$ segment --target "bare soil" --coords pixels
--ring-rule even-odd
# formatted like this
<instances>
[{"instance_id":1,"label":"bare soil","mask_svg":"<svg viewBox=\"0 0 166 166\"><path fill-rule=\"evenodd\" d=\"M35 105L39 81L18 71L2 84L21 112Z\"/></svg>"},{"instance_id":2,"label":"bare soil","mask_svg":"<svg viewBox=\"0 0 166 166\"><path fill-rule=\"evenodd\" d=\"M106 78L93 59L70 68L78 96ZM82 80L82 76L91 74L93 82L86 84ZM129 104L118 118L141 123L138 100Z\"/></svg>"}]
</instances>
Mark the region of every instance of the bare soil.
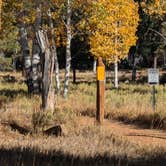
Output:
<instances>
[{"instance_id":1,"label":"bare soil","mask_svg":"<svg viewBox=\"0 0 166 166\"><path fill-rule=\"evenodd\" d=\"M104 122L101 126L102 129L106 132L111 132L115 134L116 135L124 137L130 141L134 143L138 144L141 146L147 145L150 146L157 146L166 147L166 132L161 130L149 129L143 129L131 124L129 125L121 122L110 120L104 120ZM94 118L86 117L79 117L78 120L78 125L81 127L96 125L96 122Z\"/></svg>"}]
</instances>

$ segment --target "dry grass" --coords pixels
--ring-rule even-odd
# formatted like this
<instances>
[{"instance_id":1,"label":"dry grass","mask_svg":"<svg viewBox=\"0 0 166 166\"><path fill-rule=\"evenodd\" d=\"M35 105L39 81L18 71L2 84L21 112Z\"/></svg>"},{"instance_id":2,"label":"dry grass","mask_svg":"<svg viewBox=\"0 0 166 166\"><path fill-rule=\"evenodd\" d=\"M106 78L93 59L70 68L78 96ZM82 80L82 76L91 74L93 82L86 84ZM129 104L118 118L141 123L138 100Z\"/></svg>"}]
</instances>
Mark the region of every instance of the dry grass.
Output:
<instances>
[{"instance_id":1,"label":"dry grass","mask_svg":"<svg viewBox=\"0 0 166 166\"><path fill-rule=\"evenodd\" d=\"M118 165L118 162L123 162L119 165L145 165L149 162L150 163L159 163L165 161L166 149L159 147L139 147L138 145L130 143L129 141L122 137L119 137L111 133L109 133L99 127L85 127L78 131L72 132L65 136L59 137L47 137L40 135L38 137L29 135L25 136L20 135L19 133L15 133L11 131L5 132L9 135L3 133L0 137L1 138L0 147L0 154L3 154L2 148L6 150L4 151L9 151L13 150L13 155L19 154L20 158L25 153L26 155L31 154L31 156L27 162L33 162L31 161L42 163L47 161L47 165L52 162L56 163L59 157L61 158L65 165L71 165L75 159L76 165L80 165L81 161L87 162L87 165L98 165L103 164L107 165L114 164ZM3 159L4 161L9 160L9 158L5 157ZM34 156L36 156L36 161L34 161ZM43 158L38 157L42 154ZM20 160L24 163L26 160ZM16 159L18 160L18 156ZM72 160L69 162L68 160ZM86 165L85 163L82 165ZM10 158L13 159L13 157Z\"/></svg>"},{"instance_id":2,"label":"dry grass","mask_svg":"<svg viewBox=\"0 0 166 166\"><path fill-rule=\"evenodd\" d=\"M137 84L139 85L121 83L119 89L114 89L113 84L110 83L106 85L105 117L109 119L113 119L121 121L128 123L135 123L139 125L143 125L148 128L166 129L166 110L165 112L166 105L166 96L165 89L163 85L157 86L157 108L155 114L152 109L151 94L152 89L149 85L145 84ZM57 97L57 102L58 104L55 109L60 111L54 111L56 112L64 112L68 115L82 115L95 116L96 102L96 85L94 82L94 77L92 73L82 73L78 75L78 84L71 84L70 88L69 97L67 101L60 96ZM0 91L2 95L0 97L1 107L3 106L2 110L15 114L15 110L31 114L40 110L40 98L36 96L30 99L27 95L26 91L26 87L18 74L15 75L17 82L13 83L9 83L9 81L4 82L4 78L1 77ZM87 80L86 76L87 74L89 83L83 83ZM10 112L11 108L17 109ZM58 115L63 119L64 115ZM5 104L3 103L10 103L11 104ZM12 114L11 117L15 117Z\"/></svg>"},{"instance_id":3,"label":"dry grass","mask_svg":"<svg viewBox=\"0 0 166 166\"><path fill-rule=\"evenodd\" d=\"M124 138L115 135L111 132L107 132L98 126L80 127L76 121L77 117L82 115L95 116L96 98L95 99L96 91L96 86L92 77L88 77L88 83L84 83L86 73L78 75L79 79L77 84L71 84L68 100L63 99L61 96L58 96L57 101L58 104L55 109L44 113L39 112L40 110L40 99L37 95L31 98L26 93L26 87L18 73L16 73L14 82L10 81L10 76L4 77L7 74L0 74L0 90L1 94L0 99L1 104L0 111L1 111L0 118L0 122L15 122L20 125L29 129L32 131L36 129L40 131L54 125L61 125L63 129L63 136L56 138L52 136L48 137L41 134L33 135L21 135L20 133L13 131L7 126L0 126L0 145L1 149L10 150L14 150L33 154L34 150L37 154L41 154L48 157L48 153L55 157L58 153L62 154L62 158L74 158L75 162L86 161L91 161L94 166L96 161L101 166L100 160L107 162L110 160L110 163L115 162L117 166L122 159L121 165L124 161L126 164L132 165L132 163L138 163L137 165L144 163L143 160L151 162L153 158L157 161L163 157L163 161L165 161L166 148L163 148L154 146L148 147L141 147L138 145L130 142ZM105 108L106 112L105 117L109 119L114 119L128 123L136 123L140 125L144 125L149 128L155 128L166 129L166 120L165 103L166 95L163 86L157 86L157 109L155 113L152 112L151 101L151 88L147 85L138 85L120 84L119 90L114 89L112 84L108 83L106 89L106 99ZM51 163L53 159L48 159Z\"/></svg>"},{"instance_id":4,"label":"dry grass","mask_svg":"<svg viewBox=\"0 0 166 166\"><path fill-rule=\"evenodd\" d=\"M108 119L112 119L122 121L128 123L134 123L138 125L143 125L148 128L166 129L166 110L165 112L166 104L166 94L163 85L157 86L156 88L157 92L156 97L157 101L156 110L154 113L152 106L152 89L148 84L140 85L142 84L137 85L127 84L121 83L118 90L114 88L112 84L107 84L106 90L105 113L105 117ZM72 109L76 112L77 115L87 115L93 117L95 116L96 104L96 88L95 83L89 84L82 83L80 84L71 86L69 98L67 102L62 98L60 97L58 100L59 105L64 108L64 107Z\"/></svg>"}]
</instances>

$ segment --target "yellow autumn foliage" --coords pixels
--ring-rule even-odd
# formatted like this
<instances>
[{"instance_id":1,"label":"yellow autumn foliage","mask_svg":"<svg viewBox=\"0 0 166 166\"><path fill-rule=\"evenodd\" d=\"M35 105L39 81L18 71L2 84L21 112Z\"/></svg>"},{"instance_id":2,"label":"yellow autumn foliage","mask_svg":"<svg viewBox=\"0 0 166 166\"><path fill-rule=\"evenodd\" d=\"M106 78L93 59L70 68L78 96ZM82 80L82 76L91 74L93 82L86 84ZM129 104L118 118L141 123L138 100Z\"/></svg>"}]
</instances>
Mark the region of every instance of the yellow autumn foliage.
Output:
<instances>
[{"instance_id":1,"label":"yellow autumn foliage","mask_svg":"<svg viewBox=\"0 0 166 166\"><path fill-rule=\"evenodd\" d=\"M141 2L143 3L141 4L144 8L147 13L150 14L157 14L161 15L166 14L166 0L154 0L154 2L149 4L145 4L145 2Z\"/></svg>"},{"instance_id":2,"label":"yellow autumn foliage","mask_svg":"<svg viewBox=\"0 0 166 166\"><path fill-rule=\"evenodd\" d=\"M71 19L71 23L70 27L72 38L79 35L79 34L83 34L83 32L87 24L87 22L86 18L88 18L88 10L90 3L91 5L91 0L70 0L70 6L72 15ZM51 0L52 4L54 4L54 5L56 9L53 13L52 11L52 15L53 21L54 19L56 23L55 32L55 39L57 47L62 46L66 46L67 39L66 32L66 21L67 15L66 11L67 7L67 1L65 0Z\"/></svg>"},{"instance_id":3,"label":"yellow autumn foliage","mask_svg":"<svg viewBox=\"0 0 166 166\"><path fill-rule=\"evenodd\" d=\"M0 0L0 31L1 29L1 20L2 8L2 0Z\"/></svg>"},{"instance_id":4,"label":"yellow autumn foliage","mask_svg":"<svg viewBox=\"0 0 166 166\"><path fill-rule=\"evenodd\" d=\"M96 57L102 57L108 61L109 62L114 62L124 58L127 56L129 49L132 45L135 45L137 38L135 34L137 30L138 24L139 19L138 8L137 4L132 0L99 0L93 2L92 14L90 19L89 22L90 22L92 35L90 37L90 44L91 48L90 50L92 54Z\"/></svg>"}]
</instances>

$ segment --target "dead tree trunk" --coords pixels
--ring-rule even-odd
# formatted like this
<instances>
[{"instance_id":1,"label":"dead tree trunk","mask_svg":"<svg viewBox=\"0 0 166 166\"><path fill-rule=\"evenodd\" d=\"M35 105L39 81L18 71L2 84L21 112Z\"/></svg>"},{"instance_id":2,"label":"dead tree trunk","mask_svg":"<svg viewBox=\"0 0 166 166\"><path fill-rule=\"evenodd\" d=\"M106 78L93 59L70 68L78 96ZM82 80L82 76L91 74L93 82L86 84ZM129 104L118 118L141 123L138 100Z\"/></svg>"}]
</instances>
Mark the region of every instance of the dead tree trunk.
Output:
<instances>
[{"instance_id":1,"label":"dead tree trunk","mask_svg":"<svg viewBox=\"0 0 166 166\"><path fill-rule=\"evenodd\" d=\"M33 40L32 53L32 77L33 89L33 93L36 94L40 93L41 89L41 85L40 82L41 84L40 71L40 66L41 68L40 64L41 56L40 58L41 53L41 49L38 42L37 37L38 32L40 28L41 22L41 5L39 5L38 9L37 7L37 12L35 26L35 35Z\"/></svg>"},{"instance_id":2,"label":"dead tree trunk","mask_svg":"<svg viewBox=\"0 0 166 166\"><path fill-rule=\"evenodd\" d=\"M42 52L42 58L41 56L42 62L41 60L42 66L42 84L41 88L42 102L42 106L43 110L47 109L49 105L50 106L49 108L52 108L53 106L53 102L55 101L51 101L52 99L52 94L49 93L53 92L50 90L50 86L52 79L52 68L53 64L51 55L50 48L48 40L47 33L41 30L37 32L37 39ZM49 99L51 100L48 100Z\"/></svg>"},{"instance_id":3,"label":"dead tree trunk","mask_svg":"<svg viewBox=\"0 0 166 166\"><path fill-rule=\"evenodd\" d=\"M67 98L68 90L69 83L69 79L71 64L71 42L72 38L71 31L71 0L68 0L67 3L67 17L66 24L67 36L66 51L66 64L65 73L64 88L64 92L63 94L64 98Z\"/></svg>"},{"instance_id":4,"label":"dead tree trunk","mask_svg":"<svg viewBox=\"0 0 166 166\"><path fill-rule=\"evenodd\" d=\"M22 22L19 27L20 42L21 50L23 58L23 69L25 72L26 82L28 89L28 93L31 93L32 89L31 71L31 63L30 50L28 45L27 32L25 26L24 22L23 24Z\"/></svg>"},{"instance_id":5,"label":"dead tree trunk","mask_svg":"<svg viewBox=\"0 0 166 166\"><path fill-rule=\"evenodd\" d=\"M44 55L44 59L43 63L44 61L43 68L42 83L42 107L44 110L48 108L48 104L51 105L52 108L52 102L48 102L48 97L50 97L49 93L50 91L50 71L51 67L50 64L51 66L50 61L51 57L50 56L50 52L49 48L46 48Z\"/></svg>"}]
</instances>

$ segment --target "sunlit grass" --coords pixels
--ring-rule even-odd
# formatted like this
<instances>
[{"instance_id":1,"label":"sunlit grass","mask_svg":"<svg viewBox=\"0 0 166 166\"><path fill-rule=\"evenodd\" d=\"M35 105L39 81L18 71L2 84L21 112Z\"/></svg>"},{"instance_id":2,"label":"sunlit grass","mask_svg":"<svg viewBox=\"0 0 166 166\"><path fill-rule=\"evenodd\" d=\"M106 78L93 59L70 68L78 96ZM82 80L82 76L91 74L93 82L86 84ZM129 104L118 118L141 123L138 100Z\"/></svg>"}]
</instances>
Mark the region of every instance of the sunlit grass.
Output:
<instances>
[{"instance_id":1,"label":"sunlit grass","mask_svg":"<svg viewBox=\"0 0 166 166\"><path fill-rule=\"evenodd\" d=\"M40 106L41 104L41 100L39 96L29 96L27 93L27 88L20 74L16 73L16 80L10 83L1 76L0 79L0 99L1 103L0 112L1 110L0 120L3 122L13 121L20 125L31 129L32 130L37 126L39 131L53 125L62 125L67 132L61 138L47 137L42 135L32 136L31 135L23 136L18 133L14 134L11 130L7 129L0 130L2 143L0 141L0 146L9 148L24 147L32 148L37 147L39 151L45 152L59 150L73 155L88 156L94 157L97 154L103 155L106 153L109 155L133 157L151 156L161 154L165 155L166 150L159 147L148 147L144 148L134 144L122 137L118 137L110 132L108 132L98 126L94 126L79 128L78 123L75 122L77 118L84 115L95 117L96 111L96 84L94 78L89 78L88 82L75 84L70 83L70 86L68 99L64 99L61 95L56 96L57 102L56 100L55 110L49 110L46 112L41 112ZM130 84L120 83L118 90L114 88L113 84L109 83L106 84L105 99L105 118L141 125L144 125L149 128L166 129L166 96L164 87L161 85L156 86L157 93L156 94L157 104L155 113L153 110L151 98L152 96L152 87L147 84ZM82 78L80 74L79 77L85 81L85 72ZM21 142L16 140L21 138ZM7 135L8 140L5 139ZM14 136L15 139L11 138Z\"/></svg>"},{"instance_id":2,"label":"sunlit grass","mask_svg":"<svg viewBox=\"0 0 166 166\"><path fill-rule=\"evenodd\" d=\"M114 119L122 121L131 123L138 122L141 124L147 123L147 126L150 127L166 128L166 101L166 96L165 89L163 85L156 85L156 99L157 103L155 113L152 106L152 87L147 84L130 84L120 83L119 89L115 89L112 83L106 83L105 100L105 117L110 119ZM82 83L74 84L70 83L70 86L68 100L64 99L61 95L57 96L57 101L55 107L60 110L68 110L73 112L77 115L82 115L95 116L96 110L96 84L94 78L88 77L91 82L87 83ZM2 102L3 107L1 109L5 111L10 110L22 111L27 113L32 112L36 110L40 110L41 100L39 96L33 96L30 98L27 93L27 88L20 75L17 72L15 76L17 80L13 83L5 82L2 76L0 79L0 88L1 94L0 99ZM79 78L85 82L86 78L84 72L83 76L79 73ZM155 123L161 123L153 125L156 117L157 119Z\"/></svg>"}]
</instances>

